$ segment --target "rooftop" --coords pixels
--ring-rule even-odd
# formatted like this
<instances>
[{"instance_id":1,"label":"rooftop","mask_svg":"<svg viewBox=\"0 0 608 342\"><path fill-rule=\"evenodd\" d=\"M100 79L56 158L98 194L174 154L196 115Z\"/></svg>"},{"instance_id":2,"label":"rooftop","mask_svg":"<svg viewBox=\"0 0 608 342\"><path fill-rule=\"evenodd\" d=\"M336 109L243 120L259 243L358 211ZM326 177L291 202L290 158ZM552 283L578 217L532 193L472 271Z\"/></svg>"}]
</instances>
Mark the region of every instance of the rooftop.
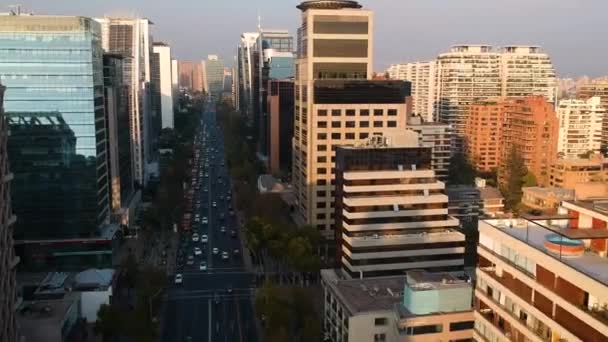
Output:
<instances>
[{"instance_id":1,"label":"rooftop","mask_svg":"<svg viewBox=\"0 0 608 342\"><path fill-rule=\"evenodd\" d=\"M21 307L17 314L17 318L20 330L25 336L25 339L29 342L56 341L61 334L60 332L64 321L70 310L77 310L76 306L81 296L77 293L73 293L59 300L50 300L31 302L25 302Z\"/></svg>"},{"instance_id":2,"label":"rooftop","mask_svg":"<svg viewBox=\"0 0 608 342\"><path fill-rule=\"evenodd\" d=\"M608 198L600 198L602 199L588 200L580 200L576 201L568 200L564 201L567 206L577 206L591 211L597 214L608 218Z\"/></svg>"},{"instance_id":3,"label":"rooftop","mask_svg":"<svg viewBox=\"0 0 608 342\"><path fill-rule=\"evenodd\" d=\"M357 1L349 0L305 0L300 5L296 6L299 10L305 11L309 9L332 9L353 8L357 9L362 7Z\"/></svg>"},{"instance_id":4,"label":"rooftop","mask_svg":"<svg viewBox=\"0 0 608 342\"><path fill-rule=\"evenodd\" d=\"M479 189L480 193L480 198L483 200L498 199L502 199L503 197L499 190L493 187L487 186Z\"/></svg>"},{"instance_id":5,"label":"rooftop","mask_svg":"<svg viewBox=\"0 0 608 342\"><path fill-rule=\"evenodd\" d=\"M519 218L517 219L501 219L483 220L482 222L516 239L521 241L543 253L558 260L585 275L607 286L608 286L608 259L588 250L578 256L563 256L559 254L548 251L545 244L549 235L557 234L564 239L589 241L598 238L596 233L606 234L608 231L604 229L573 229L569 227L569 220L563 218L540 220L530 220ZM608 238L607 234L600 238Z\"/></svg>"},{"instance_id":6,"label":"rooftop","mask_svg":"<svg viewBox=\"0 0 608 342\"><path fill-rule=\"evenodd\" d=\"M570 189L561 188L555 187L524 187L522 190L525 192L529 192L537 196L551 196L564 199L570 199L574 198L574 190Z\"/></svg>"},{"instance_id":7,"label":"rooftop","mask_svg":"<svg viewBox=\"0 0 608 342\"><path fill-rule=\"evenodd\" d=\"M334 269L321 270L323 280L333 289L333 290L353 315L366 312L388 310L393 310L395 304L402 302L404 285L406 280L405 276L378 277L374 278L354 279L341 279Z\"/></svg>"}]
</instances>

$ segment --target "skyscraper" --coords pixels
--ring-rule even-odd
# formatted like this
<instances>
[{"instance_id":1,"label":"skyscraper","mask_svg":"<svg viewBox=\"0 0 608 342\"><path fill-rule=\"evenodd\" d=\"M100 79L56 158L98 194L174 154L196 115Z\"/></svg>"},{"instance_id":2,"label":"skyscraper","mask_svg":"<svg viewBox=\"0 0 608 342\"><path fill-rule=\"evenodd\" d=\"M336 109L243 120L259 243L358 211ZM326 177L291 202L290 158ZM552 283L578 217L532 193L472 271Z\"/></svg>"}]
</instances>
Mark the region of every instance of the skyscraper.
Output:
<instances>
[{"instance_id":1,"label":"skyscraper","mask_svg":"<svg viewBox=\"0 0 608 342\"><path fill-rule=\"evenodd\" d=\"M149 122L150 118L149 98L145 97L148 92L150 77L150 61L151 45L150 28L151 22L144 18L132 18L107 17L95 19L101 24L102 32L102 46L106 52L119 54L123 55L125 84L129 86L129 94L128 99L131 122L132 147L133 151L132 155L134 168L135 181L143 186L147 181L146 164L150 159L149 143L145 140L148 135L147 128L151 127Z\"/></svg>"},{"instance_id":2,"label":"skyscraper","mask_svg":"<svg viewBox=\"0 0 608 342\"><path fill-rule=\"evenodd\" d=\"M51 264L57 265L64 260L83 262L92 255L99 261L104 258L96 254L43 254L41 246L50 247L47 240L76 239L104 236L110 239L114 237L107 228L110 216L105 113L101 36L100 25L90 18L65 16L9 15L0 19L0 54L5 55L0 77L7 87L5 98L5 109L10 131L8 146L11 168L15 175L12 185L12 202L14 211L18 217L15 233L18 249L28 249L26 262L42 266ZM53 75L40 75L53 69Z\"/></svg>"},{"instance_id":3,"label":"skyscraper","mask_svg":"<svg viewBox=\"0 0 608 342\"><path fill-rule=\"evenodd\" d=\"M5 87L0 84L0 273L2 276L0 278L0 341L13 342L17 341L16 321L14 313L16 308L17 296L15 274L16 267L19 262L19 258L15 255L13 245L13 226L17 218L12 213L10 193L10 185L13 175L9 169L9 163L7 152L8 128L4 117L3 106L3 100Z\"/></svg>"},{"instance_id":4,"label":"skyscraper","mask_svg":"<svg viewBox=\"0 0 608 342\"><path fill-rule=\"evenodd\" d=\"M202 63L197 62L185 61L178 61L179 81L179 87L187 89L194 92L203 92L203 67Z\"/></svg>"},{"instance_id":5,"label":"skyscraper","mask_svg":"<svg viewBox=\"0 0 608 342\"><path fill-rule=\"evenodd\" d=\"M224 88L224 65L217 55L209 55L207 60L203 61L204 87L209 95L217 99L220 98Z\"/></svg>"},{"instance_id":6,"label":"skyscraper","mask_svg":"<svg viewBox=\"0 0 608 342\"><path fill-rule=\"evenodd\" d=\"M405 131L407 106L406 99L410 94L409 83L401 81L372 81L373 16L371 11L362 9L356 1L338 0L303 1L298 7L302 12L302 24L298 31L298 59L296 65L295 92L295 114L292 179L297 203L297 219L315 226L328 236L334 236L335 211L332 207L335 200L334 188L335 148L339 145L354 144L376 134L382 135L385 131Z\"/></svg>"},{"instance_id":7,"label":"skyscraper","mask_svg":"<svg viewBox=\"0 0 608 342\"><path fill-rule=\"evenodd\" d=\"M584 100L560 100L557 109L557 114L559 121L558 153L561 157L570 158L577 158L581 155L590 152L595 153L599 153L601 148L603 122L608 114L608 109L601 106L601 98L597 96Z\"/></svg>"},{"instance_id":8,"label":"skyscraper","mask_svg":"<svg viewBox=\"0 0 608 342\"><path fill-rule=\"evenodd\" d=\"M160 105L161 128L174 128L174 122L173 99L171 49L165 43L156 42L153 45L153 53L158 54L159 72L158 86Z\"/></svg>"},{"instance_id":9,"label":"skyscraper","mask_svg":"<svg viewBox=\"0 0 608 342\"><path fill-rule=\"evenodd\" d=\"M259 36L259 32L248 32L241 35L240 43L237 48L237 54L235 82L236 84L235 88L236 92L235 101L235 108L243 113L253 122L254 104L253 79L255 71L254 67L254 63L257 59L257 53L255 47L256 42Z\"/></svg>"}]
</instances>

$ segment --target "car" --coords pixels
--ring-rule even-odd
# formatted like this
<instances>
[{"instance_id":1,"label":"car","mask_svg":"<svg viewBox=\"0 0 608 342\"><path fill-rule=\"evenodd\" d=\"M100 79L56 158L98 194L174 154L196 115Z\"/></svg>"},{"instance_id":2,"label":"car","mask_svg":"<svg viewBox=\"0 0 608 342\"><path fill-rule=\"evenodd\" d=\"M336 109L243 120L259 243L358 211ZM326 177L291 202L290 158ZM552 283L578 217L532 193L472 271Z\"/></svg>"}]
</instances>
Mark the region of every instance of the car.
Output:
<instances>
[{"instance_id":1,"label":"car","mask_svg":"<svg viewBox=\"0 0 608 342\"><path fill-rule=\"evenodd\" d=\"M224 260L228 260L229 258L229 254L226 252L222 252L222 259Z\"/></svg>"},{"instance_id":2,"label":"car","mask_svg":"<svg viewBox=\"0 0 608 342\"><path fill-rule=\"evenodd\" d=\"M226 233L226 227L225 226L221 226L220 228L220 232L222 233Z\"/></svg>"},{"instance_id":3,"label":"car","mask_svg":"<svg viewBox=\"0 0 608 342\"><path fill-rule=\"evenodd\" d=\"M194 255L196 255L197 256L202 254L202 252L200 248L198 247L194 247Z\"/></svg>"},{"instance_id":4,"label":"car","mask_svg":"<svg viewBox=\"0 0 608 342\"><path fill-rule=\"evenodd\" d=\"M201 237L200 241L203 243L207 243L208 241L208 236L205 234L204 233Z\"/></svg>"},{"instance_id":5,"label":"car","mask_svg":"<svg viewBox=\"0 0 608 342\"><path fill-rule=\"evenodd\" d=\"M179 274L179 273L175 275L174 283L177 284L182 284L183 282L183 278L182 274Z\"/></svg>"},{"instance_id":6,"label":"car","mask_svg":"<svg viewBox=\"0 0 608 342\"><path fill-rule=\"evenodd\" d=\"M195 232L192 236L192 241L194 242L198 242L199 240L199 235L196 233Z\"/></svg>"},{"instance_id":7,"label":"car","mask_svg":"<svg viewBox=\"0 0 608 342\"><path fill-rule=\"evenodd\" d=\"M214 255L218 255L219 251L219 249L217 248L213 248L212 252Z\"/></svg>"},{"instance_id":8,"label":"car","mask_svg":"<svg viewBox=\"0 0 608 342\"><path fill-rule=\"evenodd\" d=\"M240 254L240 250L238 249L234 249L233 252L234 255L239 255Z\"/></svg>"},{"instance_id":9,"label":"car","mask_svg":"<svg viewBox=\"0 0 608 342\"><path fill-rule=\"evenodd\" d=\"M212 206L215 207L217 207L217 203L214 201L213 203L212 201Z\"/></svg>"},{"instance_id":10,"label":"car","mask_svg":"<svg viewBox=\"0 0 608 342\"><path fill-rule=\"evenodd\" d=\"M201 222L200 221L200 217L195 217L195 220L193 220L197 223Z\"/></svg>"},{"instance_id":11,"label":"car","mask_svg":"<svg viewBox=\"0 0 608 342\"><path fill-rule=\"evenodd\" d=\"M200 265L199 266L199 270L202 271L206 271L207 269L207 265L206 261L201 261Z\"/></svg>"},{"instance_id":12,"label":"car","mask_svg":"<svg viewBox=\"0 0 608 342\"><path fill-rule=\"evenodd\" d=\"M230 234L232 238L236 238L236 232L235 230L231 230Z\"/></svg>"},{"instance_id":13,"label":"car","mask_svg":"<svg viewBox=\"0 0 608 342\"><path fill-rule=\"evenodd\" d=\"M227 196L226 199L227 203L228 202L231 200L231 196Z\"/></svg>"},{"instance_id":14,"label":"car","mask_svg":"<svg viewBox=\"0 0 608 342\"><path fill-rule=\"evenodd\" d=\"M232 287L233 286L229 285L226 290L228 294L231 294L233 291Z\"/></svg>"},{"instance_id":15,"label":"car","mask_svg":"<svg viewBox=\"0 0 608 342\"><path fill-rule=\"evenodd\" d=\"M203 192L208 192L208 190L205 186L205 188L203 188Z\"/></svg>"},{"instance_id":16,"label":"car","mask_svg":"<svg viewBox=\"0 0 608 342\"><path fill-rule=\"evenodd\" d=\"M208 224L208 218L207 217L203 217L202 220L202 224Z\"/></svg>"}]
</instances>

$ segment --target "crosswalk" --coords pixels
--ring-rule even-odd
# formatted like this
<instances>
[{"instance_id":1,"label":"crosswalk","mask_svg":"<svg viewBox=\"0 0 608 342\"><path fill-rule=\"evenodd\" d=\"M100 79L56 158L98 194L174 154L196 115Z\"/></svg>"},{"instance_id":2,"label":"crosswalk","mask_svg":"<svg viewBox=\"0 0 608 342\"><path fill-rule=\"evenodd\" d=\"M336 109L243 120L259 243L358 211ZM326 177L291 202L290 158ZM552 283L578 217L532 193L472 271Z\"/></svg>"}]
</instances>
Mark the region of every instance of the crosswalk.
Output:
<instances>
[{"instance_id":1,"label":"crosswalk","mask_svg":"<svg viewBox=\"0 0 608 342\"><path fill-rule=\"evenodd\" d=\"M174 290L168 293L165 297L166 301L192 300L197 299L205 299L216 300L214 299L224 300L249 299L254 297L255 288L252 287L248 288L235 288L229 293L225 290L210 289L200 290L189 290L191 291L180 289Z\"/></svg>"}]
</instances>

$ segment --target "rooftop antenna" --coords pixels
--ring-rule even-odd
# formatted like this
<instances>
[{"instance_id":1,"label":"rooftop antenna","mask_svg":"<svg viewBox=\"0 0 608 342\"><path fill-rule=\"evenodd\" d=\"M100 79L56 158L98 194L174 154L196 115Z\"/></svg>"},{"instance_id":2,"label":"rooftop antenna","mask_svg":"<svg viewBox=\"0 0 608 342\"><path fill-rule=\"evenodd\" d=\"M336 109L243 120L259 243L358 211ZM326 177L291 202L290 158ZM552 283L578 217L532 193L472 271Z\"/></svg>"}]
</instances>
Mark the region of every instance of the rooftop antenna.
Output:
<instances>
[{"instance_id":1,"label":"rooftop antenna","mask_svg":"<svg viewBox=\"0 0 608 342\"><path fill-rule=\"evenodd\" d=\"M258 8L258 17L257 15L258 23L258 32L261 32L262 25L261 22L262 21L260 11Z\"/></svg>"},{"instance_id":2,"label":"rooftop antenna","mask_svg":"<svg viewBox=\"0 0 608 342\"><path fill-rule=\"evenodd\" d=\"M17 15L17 16L21 15L22 4L13 4L13 5L9 5L7 6L10 10L11 15Z\"/></svg>"}]
</instances>

